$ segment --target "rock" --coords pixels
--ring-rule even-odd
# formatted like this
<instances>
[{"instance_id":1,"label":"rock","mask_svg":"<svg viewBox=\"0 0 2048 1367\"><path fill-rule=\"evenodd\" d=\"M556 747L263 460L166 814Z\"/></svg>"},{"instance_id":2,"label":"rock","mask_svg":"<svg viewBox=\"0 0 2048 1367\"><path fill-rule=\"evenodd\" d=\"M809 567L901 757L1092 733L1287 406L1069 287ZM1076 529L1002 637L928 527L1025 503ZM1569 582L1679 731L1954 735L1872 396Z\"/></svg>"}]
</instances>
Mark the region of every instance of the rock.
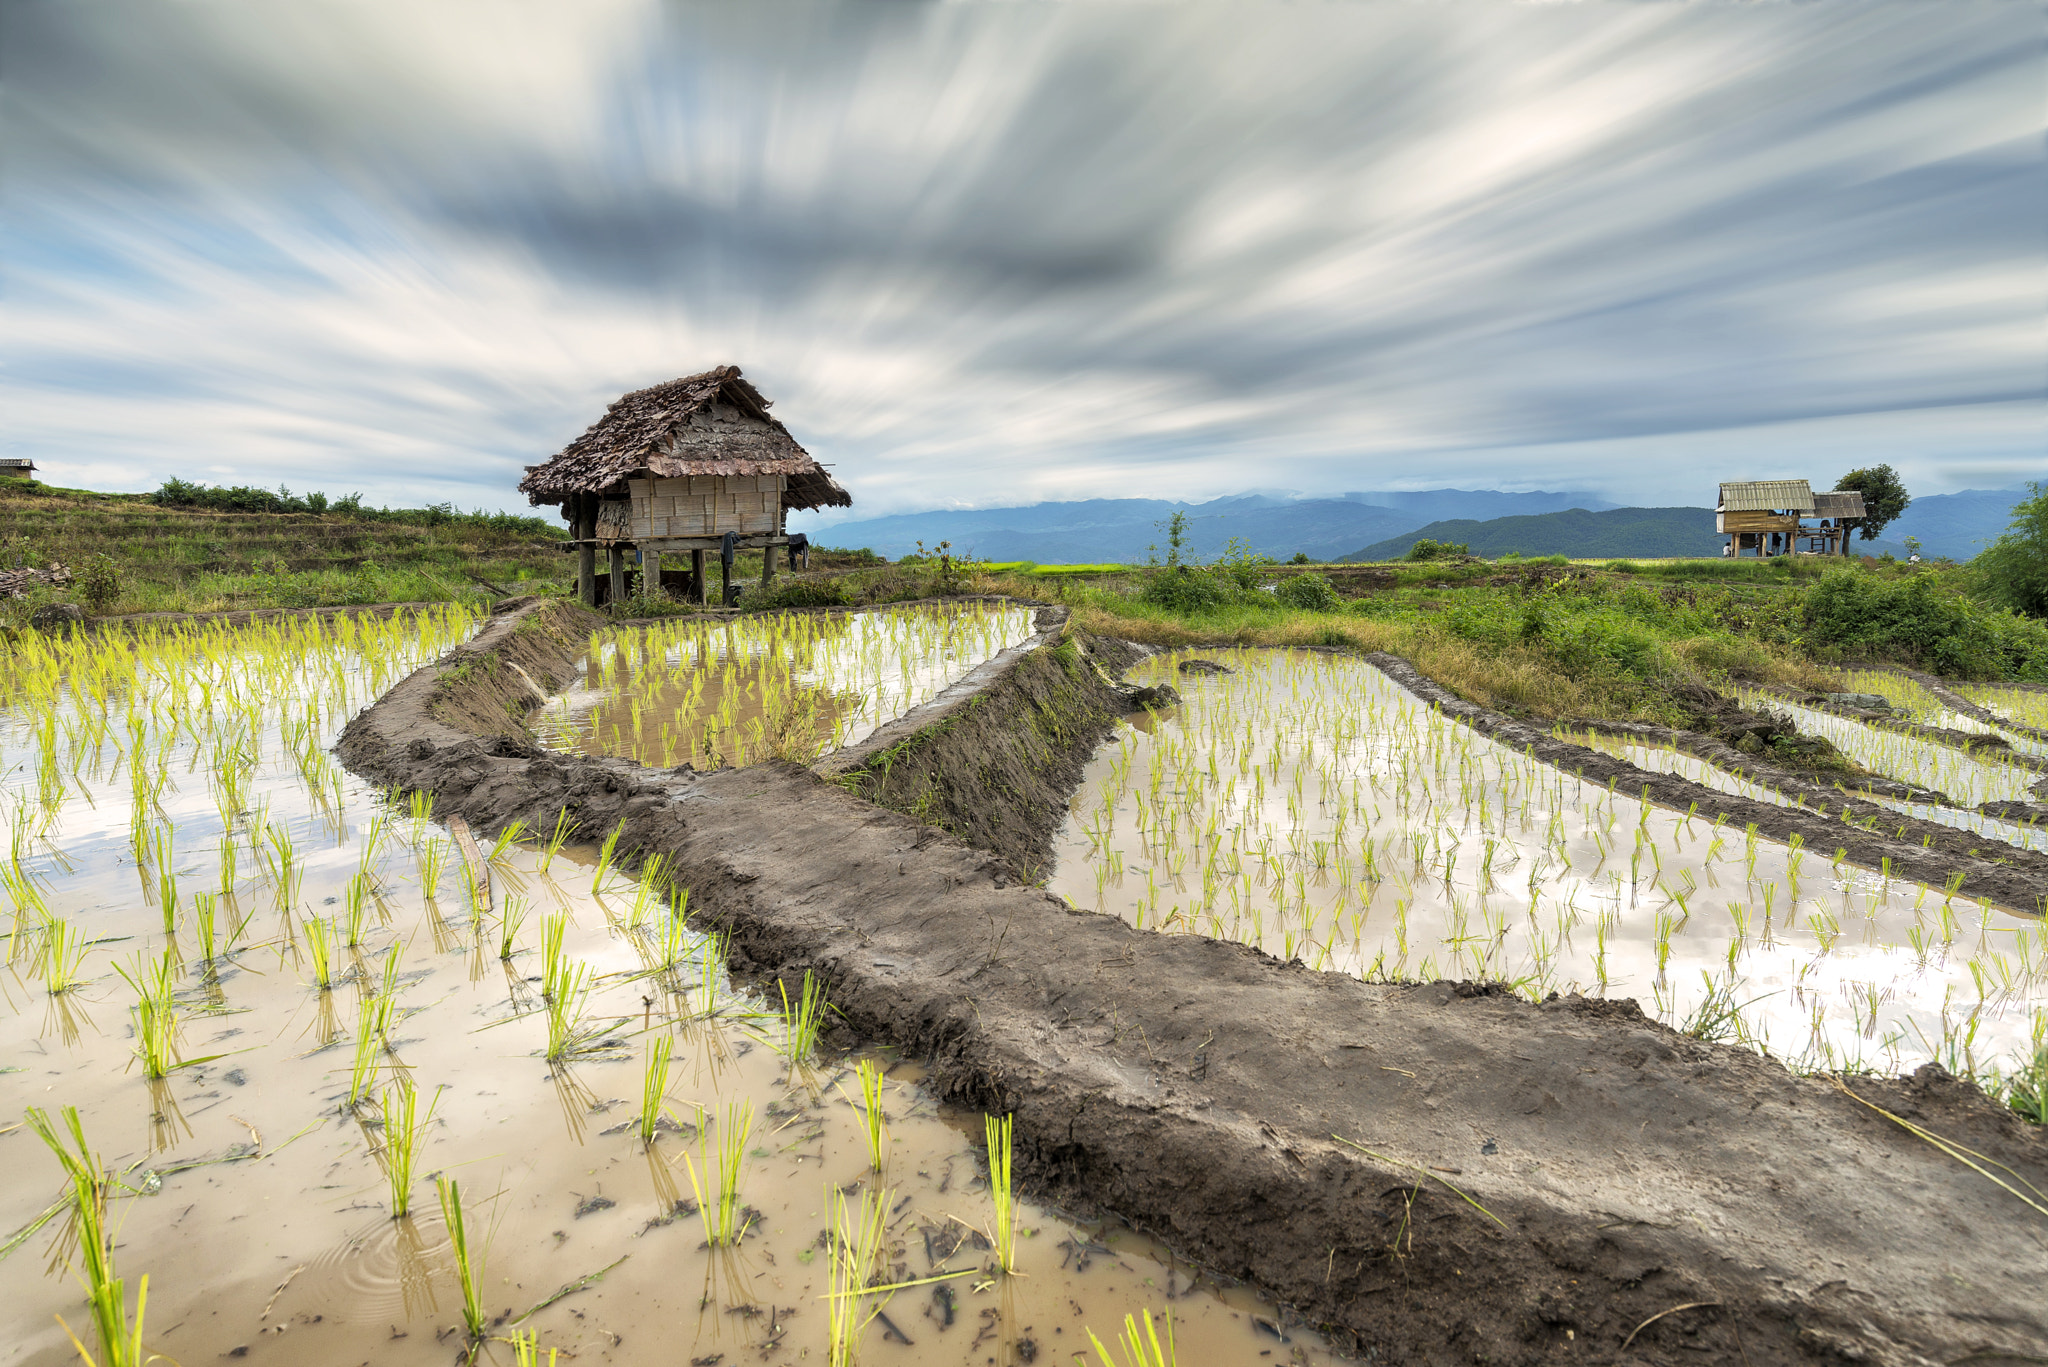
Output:
<instances>
[{"instance_id":1,"label":"rock","mask_svg":"<svg viewBox=\"0 0 2048 1367\"><path fill-rule=\"evenodd\" d=\"M1127 709L1133 711L1145 708L1161 709L1179 704L1180 698L1176 690L1169 685L1143 686L1124 684L1117 687L1116 691Z\"/></svg>"},{"instance_id":2,"label":"rock","mask_svg":"<svg viewBox=\"0 0 2048 1367\"><path fill-rule=\"evenodd\" d=\"M1216 675L1229 674L1233 671L1217 662L1198 658L1179 661L1177 668L1178 672L1184 675L1192 674L1201 675Z\"/></svg>"},{"instance_id":3,"label":"rock","mask_svg":"<svg viewBox=\"0 0 2048 1367\"><path fill-rule=\"evenodd\" d=\"M82 625L86 619L83 610L73 603L52 603L36 609L30 617L30 624L38 630L61 636L68 636L74 627Z\"/></svg>"},{"instance_id":4,"label":"rock","mask_svg":"<svg viewBox=\"0 0 2048 1367\"><path fill-rule=\"evenodd\" d=\"M1838 705L1869 711L1888 712L1892 710L1890 703L1880 695L1865 693L1845 692L1826 694L1828 701Z\"/></svg>"}]
</instances>

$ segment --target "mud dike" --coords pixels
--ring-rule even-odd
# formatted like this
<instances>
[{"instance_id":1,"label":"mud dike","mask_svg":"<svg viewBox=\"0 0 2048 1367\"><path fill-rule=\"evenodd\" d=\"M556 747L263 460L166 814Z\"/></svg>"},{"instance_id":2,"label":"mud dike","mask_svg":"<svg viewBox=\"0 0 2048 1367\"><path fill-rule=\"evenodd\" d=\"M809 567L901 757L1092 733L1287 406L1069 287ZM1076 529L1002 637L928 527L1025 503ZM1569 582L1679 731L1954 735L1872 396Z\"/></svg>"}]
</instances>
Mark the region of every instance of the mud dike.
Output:
<instances>
[{"instance_id":1,"label":"mud dike","mask_svg":"<svg viewBox=\"0 0 2048 1367\"><path fill-rule=\"evenodd\" d=\"M436 794L436 809L492 833L518 818L545 828L564 807L586 833L623 825L620 849L666 856L703 922L731 931L735 971L792 983L816 970L851 1029L927 1060L932 1089L956 1103L1015 1115L1018 1174L1037 1195L1117 1212L1218 1272L1250 1281L1379 1362L2034 1361L2048 1354L2048 1221L2013 1192L2048 1187L2048 1138L1932 1066L1904 1080L1800 1078L1748 1050L1703 1043L1648 1020L1633 1003L1565 997L1534 1006L1492 986L1369 984L1217 940L1137 930L1031 887L1085 760L1127 704L1112 682L1136 651L1067 631L1057 612L1041 613L1035 638L991 660L924 708L810 769L784 762L700 774L542 751L522 725L544 688L564 682L596 618L553 602L507 610L467 645L404 680L346 728L341 759L372 780ZM1785 812L1599 757L1623 781L1740 822ZM1973 1152L1973 1168L1905 1129L1901 1120ZM1490 732L1512 723L1458 703L1461 719Z\"/></svg>"}]
</instances>

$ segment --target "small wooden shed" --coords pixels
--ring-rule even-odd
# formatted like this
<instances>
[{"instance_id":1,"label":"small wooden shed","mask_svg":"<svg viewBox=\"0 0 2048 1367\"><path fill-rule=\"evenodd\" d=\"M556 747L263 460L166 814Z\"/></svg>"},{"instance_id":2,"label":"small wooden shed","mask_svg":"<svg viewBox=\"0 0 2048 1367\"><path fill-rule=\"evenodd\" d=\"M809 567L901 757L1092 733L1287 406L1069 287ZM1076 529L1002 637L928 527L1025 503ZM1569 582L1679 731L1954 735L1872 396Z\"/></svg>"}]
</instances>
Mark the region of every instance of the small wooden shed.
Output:
<instances>
[{"instance_id":1,"label":"small wooden shed","mask_svg":"<svg viewBox=\"0 0 2048 1367\"><path fill-rule=\"evenodd\" d=\"M1861 494L1853 491L1814 494L1807 479L1773 480L1721 483L1716 506L1716 530L1731 537L1723 554L1736 557L1751 549L1761 557L1789 553L1796 548L1827 554L1846 554L1849 523L1865 516Z\"/></svg>"},{"instance_id":2,"label":"small wooden shed","mask_svg":"<svg viewBox=\"0 0 2048 1367\"><path fill-rule=\"evenodd\" d=\"M721 367L624 395L577 439L544 464L531 466L519 486L533 505L559 504L575 531L571 544L579 555L579 593L586 604L624 597L628 552L639 552L644 584L661 584L660 557L689 552L692 564L686 591L693 601L704 601L704 553L731 546L764 550L763 584L772 580L777 548L787 544L785 521L787 510L851 505L851 497L767 410L772 405L732 366ZM595 556L600 547L609 551L609 593L599 593Z\"/></svg>"},{"instance_id":3,"label":"small wooden shed","mask_svg":"<svg viewBox=\"0 0 2048 1367\"><path fill-rule=\"evenodd\" d=\"M31 459L24 457L0 457L0 478L28 480L32 481L37 468Z\"/></svg>"}]
</instances>

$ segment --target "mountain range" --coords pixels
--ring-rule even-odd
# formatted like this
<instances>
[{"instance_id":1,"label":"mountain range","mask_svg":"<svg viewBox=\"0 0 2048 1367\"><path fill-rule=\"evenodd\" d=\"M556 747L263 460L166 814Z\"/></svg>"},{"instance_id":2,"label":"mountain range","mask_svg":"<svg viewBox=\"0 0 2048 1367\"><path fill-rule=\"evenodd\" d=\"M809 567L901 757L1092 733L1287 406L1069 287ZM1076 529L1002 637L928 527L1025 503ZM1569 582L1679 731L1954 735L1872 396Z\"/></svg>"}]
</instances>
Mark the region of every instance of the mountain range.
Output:
<instances>
[{"instance_id":1,"label":"mountain range","mask_svg":"<svg viewBox=\"0 0 2048 1367\"><path fill-rule=\"evenodd\" d=\"M1336 560L1362 547L1445 518L1484 518L1616 505L1581 493L1442 489L1426 491L1360 491L1333 498L1299 498L1251 492L1198 503L1153 499L1102 499L989 509L931 511L833 523L809 533L819 545L867 547L891 559L914 552L919 541L929 548L950 540L953 552L996 562L1024 560L1042 563L1136 563L1166 552L1166 522L1176 510L1188 515L1185 552L1197 560L1215 559L1235 537L1258 553L1284 560L1301 551L1320 563ZM806 530L795 518L792 529Z\"/></svg>"},{"instance_id":2,"label":"mountain range","mask_svg":"<svg viewBox=\"0 0 2048 1367\"><path fill-rule=\"evenodd\" d=\"M1359 491L1336 498L1300 498L1258 491L1198 503L1153 499L1102 499L987 509L929 511L826 524L810 533L820 545L866 547L892 559L950 540L952 551L985 560L1057 563L1141 563L1151 555L1164 556L1167 520L1177 511L1187 514L1185 554L1196 560L1213 560L1233 538L1280 561L1300 552L1317 561L1399 559L1419 537L1468 544L1475 554L1563 554L1579 557L1717 556L1722 545L1710 508L1626 508L1584 493L1439 489L1423 491ZM1853 540L1854 553L1906 555L1905 537L1918 536L1923 554L1965 560L2002 533L2023 490L1974 490L1916 498L1878 541Z\"/></svg>"}]
</instances>

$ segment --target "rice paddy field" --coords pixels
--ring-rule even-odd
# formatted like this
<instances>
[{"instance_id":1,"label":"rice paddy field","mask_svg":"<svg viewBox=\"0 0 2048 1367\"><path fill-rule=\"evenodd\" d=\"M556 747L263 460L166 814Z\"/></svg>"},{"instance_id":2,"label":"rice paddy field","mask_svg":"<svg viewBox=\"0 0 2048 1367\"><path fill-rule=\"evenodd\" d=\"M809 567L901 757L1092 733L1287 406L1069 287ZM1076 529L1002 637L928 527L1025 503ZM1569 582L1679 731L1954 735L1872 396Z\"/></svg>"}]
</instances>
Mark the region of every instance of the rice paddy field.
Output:
<instances>
[{"instance_id":1,"label":"rice paddy field","mask_svg":"<svg viewBox=\"0 0 2048 1367\"><path fill-rule=\"evenodd\" d=\"M604 633L592 639L577 686L554 697L533 724L543 744L567 752L624 757L657 767L742 765L771 757L807 762L832 749L860 741L881 725L923 704L982 662L1032 635L1031 609L971 601L828 615L801 614L659 624L631 633Z\"/></svg>"},{"instance_id":2,"label":"rice paddy field","mask_svg":"<svg viewBox=\"0 0 2048 1367\"><path fill-rule=\"evenodd\" d=\"M1930 1059L1979 1078L2034 1052L2048 1030L2048 941L2039 918L1837 861L1830 851L1783 844L1576 778L1453 723L1363 661L1316 652L1202 652L1230 673L1179 672L1185 653L1153 658L1131 676L1176 683L1180 707L1135 719L1095 756L1070 807L1049 886L1079 906L1119 915L1136 926L1254 943L1274 956L1375 979L1486 979L1536 999L1557 991L1635 998L1667 1023L1705 1038L1750 1043L1807 1070L1901 1070ZM1694 759L1637 746L1651 765L1741 792L1740 782ZM2012 775L1942 755L1946 782L2004 792ZM1907 760L1903 749L1869 752L1923 783L1933 759Z\"/></svg>"},{"instance_id":3,"label":"rice paddy field","mask_svg":"<svg viewBox=\"0 0 2048 1367\"><path fill-rule=\"evenodd\" d=\"M0 1361L35 1365L90 1360L341 1362L1067 1362L1170 1319L1181 1364L1326 1361L1321 1341L1244 1291L1200 1278L1137 1234L1020 1201L1009 1184L1006 1122L935 1105L912 1066L881 1052L821 1048L830 1003L800 985L766 999L727 978L720 944L690 927L687 894L653 860L628 877L614 841L560 824L479 842L425 798L377 791L341 772L327 751L343 722L403 674L471 634L477 619L456 607L409 616L185 628L35 644L10 656L0 726L0 796L8 831L6 1016L0 1022L0 1123L13 1178L0 1196L0 1297L11 1325ZM660 741L662 756L757 757L739 679L775 651L830 718L805 744L830 744L930 691L1029 629L1020 614L965 611L933 619L843 620L800 639L778 627L681 629L593 661L592 686L652 678L675 690L693 660L705 682L691 728ZM2027 985L2035 962L1995 912L1956 907L1932 959L2000 952ZM1846 901L1844 939L1862 932L1860 887ZM1883 892L1869 917L1892 925L1901 893ZM1986 1040L2019 1017L1984 1008ZM705 715L717 720L707 750L688 749Z\"/></svg>"}]
</instances>

